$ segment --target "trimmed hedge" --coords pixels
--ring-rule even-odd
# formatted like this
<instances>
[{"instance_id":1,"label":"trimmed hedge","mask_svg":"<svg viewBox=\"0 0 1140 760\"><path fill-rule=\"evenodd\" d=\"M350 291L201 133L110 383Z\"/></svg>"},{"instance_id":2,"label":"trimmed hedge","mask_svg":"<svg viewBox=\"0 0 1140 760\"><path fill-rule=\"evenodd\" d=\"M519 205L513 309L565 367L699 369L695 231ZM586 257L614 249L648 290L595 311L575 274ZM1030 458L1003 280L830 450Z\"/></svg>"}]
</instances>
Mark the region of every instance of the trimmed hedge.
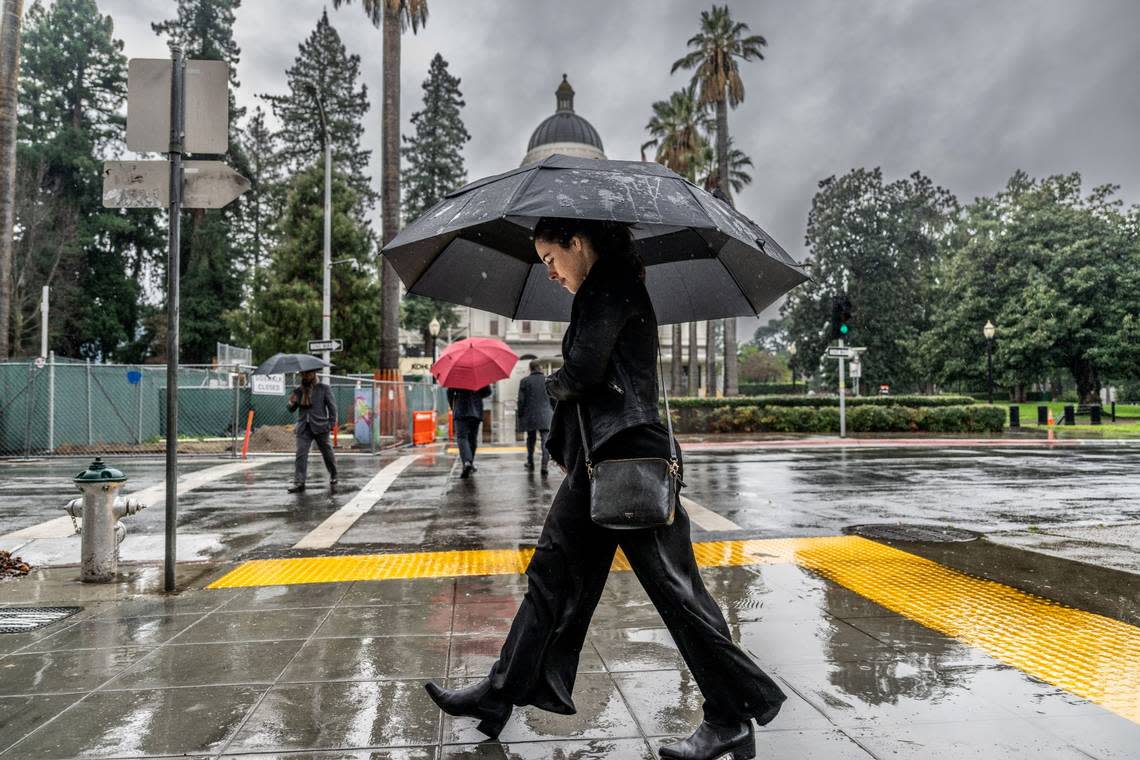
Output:
<instances>
[{"instance_id":1,"label":"trimmed hedge","mask_svg":"<svg viewBox=\"0 0 1140 760\"><path fill-rule=\"evenodd\" d=\"M714 407L685 407L673 410L674 422L678 432L746 433L761 432L802 433L839 432L839 411L837 407L732 405L721 405ZM970 433L1003 432L1007 413L1002 408L981 405L971 406L938 406L922 408L867 404L847 410L847 425L850 432L923 432Z\"/></svg>"},{"instance_id":2,"label":"trimmed hedge","mask_svg":"<svg viewBox=\"0 0 1140 760\"><path fill-rule=\"evenodd\" d=\"M794 386L790 383L772 383L750 382L741 382L739 385L739 390L742 395L750 396L773 395L795 395L806 393L806 388L804 384L800 383Z\"/></svg>"},{"instance_id":3,"label":"trimmed hedge","mask_svg":"<svg viewBox=\"0 0 1140 760\"><path fill-rule=\"evenodd\" d=\"M773 395L771 396L742 396L722 398L682 397L670 398L670 406L677 408L708 408L753 406L766 407L770 406L793 407L839 407L839 396L825 395L810 396L792 395ZM975 401L974 397L949 395L933 396L908 395L882 397L874 396L846 397L847 408L866 406L889 407L898 406L917 408L973 405Z\"/></svg>"}]
</instances>

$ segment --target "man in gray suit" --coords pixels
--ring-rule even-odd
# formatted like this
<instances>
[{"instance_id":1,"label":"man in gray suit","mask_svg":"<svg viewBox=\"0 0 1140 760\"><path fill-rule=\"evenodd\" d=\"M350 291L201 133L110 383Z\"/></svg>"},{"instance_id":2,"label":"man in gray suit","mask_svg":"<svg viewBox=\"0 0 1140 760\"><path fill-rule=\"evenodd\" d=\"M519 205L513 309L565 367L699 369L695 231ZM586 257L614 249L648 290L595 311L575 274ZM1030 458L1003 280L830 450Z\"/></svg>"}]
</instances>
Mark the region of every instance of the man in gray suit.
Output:
<instances>
[{"instance_id":1,"label":"man in gray suit","mask_svg":"<svg viewBox=\"0 0 1140 760\"><path fill-rule=\"evenodd\" d=\"M329 434L338 418L337 410L330 387L318 381L316 370L301 373L301 385L293 390L287 403L290 411L300 410L295 428L297 446L296 451L294 483L287 491L294 494L305 489L309 454L313 441L317 444L330 477L330 487L337 485L337 470L333 450L330 443Z\"/></svg>"},{"instance_id":2,"label":"man in gray suit","mask_svg":"<svg viewBox=\"0 0 1140 760\"><path fill-rule=\"evenodd\" d=\"M534 451L537 435L541 454L541 473L545 475L548 471L549 453L546 447L552 416L552 404L545 388L545 376L541 370L541 364L534 359L530 363L530 374L520 382L517 403L517 432L526 432L527 457L525 464L526 469L534 470Z\"/></svg>"}]
</instances>

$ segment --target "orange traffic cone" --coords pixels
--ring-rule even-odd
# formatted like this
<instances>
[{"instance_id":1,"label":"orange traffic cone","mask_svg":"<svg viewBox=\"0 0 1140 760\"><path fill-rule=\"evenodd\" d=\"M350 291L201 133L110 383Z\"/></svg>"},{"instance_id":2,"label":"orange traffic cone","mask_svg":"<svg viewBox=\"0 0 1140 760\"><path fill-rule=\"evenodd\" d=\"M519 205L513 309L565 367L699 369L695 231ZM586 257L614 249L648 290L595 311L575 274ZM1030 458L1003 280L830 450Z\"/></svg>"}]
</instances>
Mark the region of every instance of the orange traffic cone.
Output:
<instances>
[{"instance_id":1,"label":"orange traffic cone","mask_svg":"<svg viewBox=\"0 0 1140 760\"><path fill-rule=\"evenodd\" d=\"M1052 410L1050 407L1048 414L1047 422L1048 424L1048 441L1054 441L1055 439L1054 428L1055 422Z\"/></svg>"}]
</instances>

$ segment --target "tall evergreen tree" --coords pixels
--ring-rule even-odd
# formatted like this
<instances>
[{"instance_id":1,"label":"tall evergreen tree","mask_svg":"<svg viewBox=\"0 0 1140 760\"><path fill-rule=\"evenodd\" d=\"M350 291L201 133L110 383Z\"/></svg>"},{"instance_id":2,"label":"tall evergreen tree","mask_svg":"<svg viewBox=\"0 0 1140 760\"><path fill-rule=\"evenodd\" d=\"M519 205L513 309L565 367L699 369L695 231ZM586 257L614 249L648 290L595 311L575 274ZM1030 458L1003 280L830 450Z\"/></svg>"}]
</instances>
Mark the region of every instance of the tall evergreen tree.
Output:
<instances>
[{"instance_id":1,"label":"tall evergreen tree","mask_svg":"<svg viewBox=\"0 0 1140 760\"><path fill-rule=\"evenodd\" d=\"M257 362L279 351L305 352L306 342L321 333L324 170L319 162L297 175L291 184L281 230L281 240L273 252L264 288L254 293L247 310L234 310L225 315L237 338L250 344ZM345 343L345 351L337 355L338 370L349 372L365 372L373 366L379 341L378 314L371 306L379 298L375 268L374 237L361 215L362 199L339 172L334 174L332 193L332 245L339 258L352 259L353 264L334 267L332 278L332 332Z\"/></svg>"},{"instance_id":2,"label":"tall evergreen tree","mask_svg":"<svg viewBox=\"0 0 1140 760\"><path fill-rule=\"evenodd\" d=\"M208 363L213 358L217 342L229 340L229 334L221 315L239 304L242 297L242 270L248 266L247 256L251 251L247 240L243 240L245 201L240 199L221 210L190 210L189 225L184 227L181 255L181 355L186 363ZM237 108L233 95L239 84L235 74L241 51L233 36L234 12L241 6L241 0L177 0L176 18L152 24L154 32L181 46L188 59L225 60L230 66L230 110L229 145L225 160L239 173L247 177L250 172L235 126L244 115L244 109Z\"/></svg>"},{"instance_id":3,"label":"tall evergreen tree","mask_svg":"<svg viewBox=\"0 0 1140 760\"><path fill-rule=\"evenodd\" d=\"M2 0L0 7L0 361L8 358L10 349L11 285L14 219L15 215L16 139L20 42L23 17L23 0Z\"/></svg>"},{"instance_id":4,"label":"tall evergreen tree","mask_svg":"<svg viewBox=\"0 0 1140 760\"><path fill-rule=\"evenodd\" d=\"M156 212L147 210L115 210L102 208L102 160L121 148L124 124L121 116L126 90L126 64L121 42L114 39L111 17L101 16L94 0L57 0L49 9L37 0L29 9L23 43L22 104L19 132L17 225L20 230L14 292L14 348L27 352L36 346L39 327L38 302L42 285L52 287L51 348L62 355L135 360L141 349L133 345L138 331L142 271L161 241Z\"/></svg>"},{"instance_id":5,"label":"tall evergreen tree","mask_svg":"<svg viewBox=\"0 0 1140 760\"><path fill-rule=\"evenodd\" d=\"M462 149L470 137L462 120L461 111L465 104L459 87L461 80L449 73L447 63L438 52L430 62L428 78L423 82L423 108L412 115L411 119L415 132L413 136L403 135L404 146L402 153L407 166L403 173L407 190L403 201L405 222L412 220L440 201L446 193L465 183L466 173ZM424 339L425 353L430 351L429 323L435 317L443 327L458 326L457 312L451 304L421 296L409 295L404 298L402 306L402 324L405 329L417 329Z\"/></svg>"},{"instance_id":6,"label":"tall evergreen tree","mask_svg":"<svg viewBox=\"0 0 1140 760\"><path fill-rule=\"evenodd\" d=\"M242 136L242 146L249 165L250 190L246 194L246 205L244 219L246 230L244 237L249 246L249 267L247 283L252 293L258 290L262 283L261 275L265 264L266 252L274 246L277 234L278 220L282 214L284 205L283 168L279 151L280 145L274 132L266 124L264 112L259 105L249 119Z\"/></svg>"},{"instance_id":7,"label":"tall evergreen tree","mask_svg":"<svg viewBox=\"0 0 1140 760\"><path fill-rule=\"evenodd\" d=\"M369 109L366 87L359 83L360 56L348 54L338 32L330 25L326 10L312 33L299 47L299 53L285 75L289 92L283 95L261 95L270 104L280 124L277 134L281 158L287 167L299 170L323 159L325 144L325 131L322 127L321 107L327 117L327 127L335 165L338 171L347 176L355 191L369 201L374 197L367 170L371 152L360 147L364 130L363 120Z\"/></svg>"}]
</instances>

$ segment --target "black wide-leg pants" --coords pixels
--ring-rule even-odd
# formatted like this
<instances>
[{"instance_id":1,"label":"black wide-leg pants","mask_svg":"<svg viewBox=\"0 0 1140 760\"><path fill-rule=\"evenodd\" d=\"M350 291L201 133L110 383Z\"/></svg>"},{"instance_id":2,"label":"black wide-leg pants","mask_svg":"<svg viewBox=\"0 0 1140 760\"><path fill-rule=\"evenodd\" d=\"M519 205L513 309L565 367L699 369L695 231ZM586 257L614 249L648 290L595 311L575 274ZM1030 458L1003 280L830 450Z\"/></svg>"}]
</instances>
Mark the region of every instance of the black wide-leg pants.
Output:
<instances>
[{"instance_id":1,"label":"black wide-leg pants","mask_svg":"<svg viewBox=\"0 0 1140 760\"><path fill-rule=\"evenodd\" d=\"M601 528L589 518L589 492L572 488L570 476L563 481L547 517L533 557L527 569L528 588L497 661L490 672L491 688L518 705L530 704L556 713L574 714L572 693L580 655L589 623L602 592L618 545L622 548L635 573L668 628L705 699L705 718L715 723L733 723L754 717L769 721L785 696L777 684L733 641L722 613L700 578L691 543L689 518L678 503L673 524L653 529L622 531Z\"/></svg>"}]
</instances>

